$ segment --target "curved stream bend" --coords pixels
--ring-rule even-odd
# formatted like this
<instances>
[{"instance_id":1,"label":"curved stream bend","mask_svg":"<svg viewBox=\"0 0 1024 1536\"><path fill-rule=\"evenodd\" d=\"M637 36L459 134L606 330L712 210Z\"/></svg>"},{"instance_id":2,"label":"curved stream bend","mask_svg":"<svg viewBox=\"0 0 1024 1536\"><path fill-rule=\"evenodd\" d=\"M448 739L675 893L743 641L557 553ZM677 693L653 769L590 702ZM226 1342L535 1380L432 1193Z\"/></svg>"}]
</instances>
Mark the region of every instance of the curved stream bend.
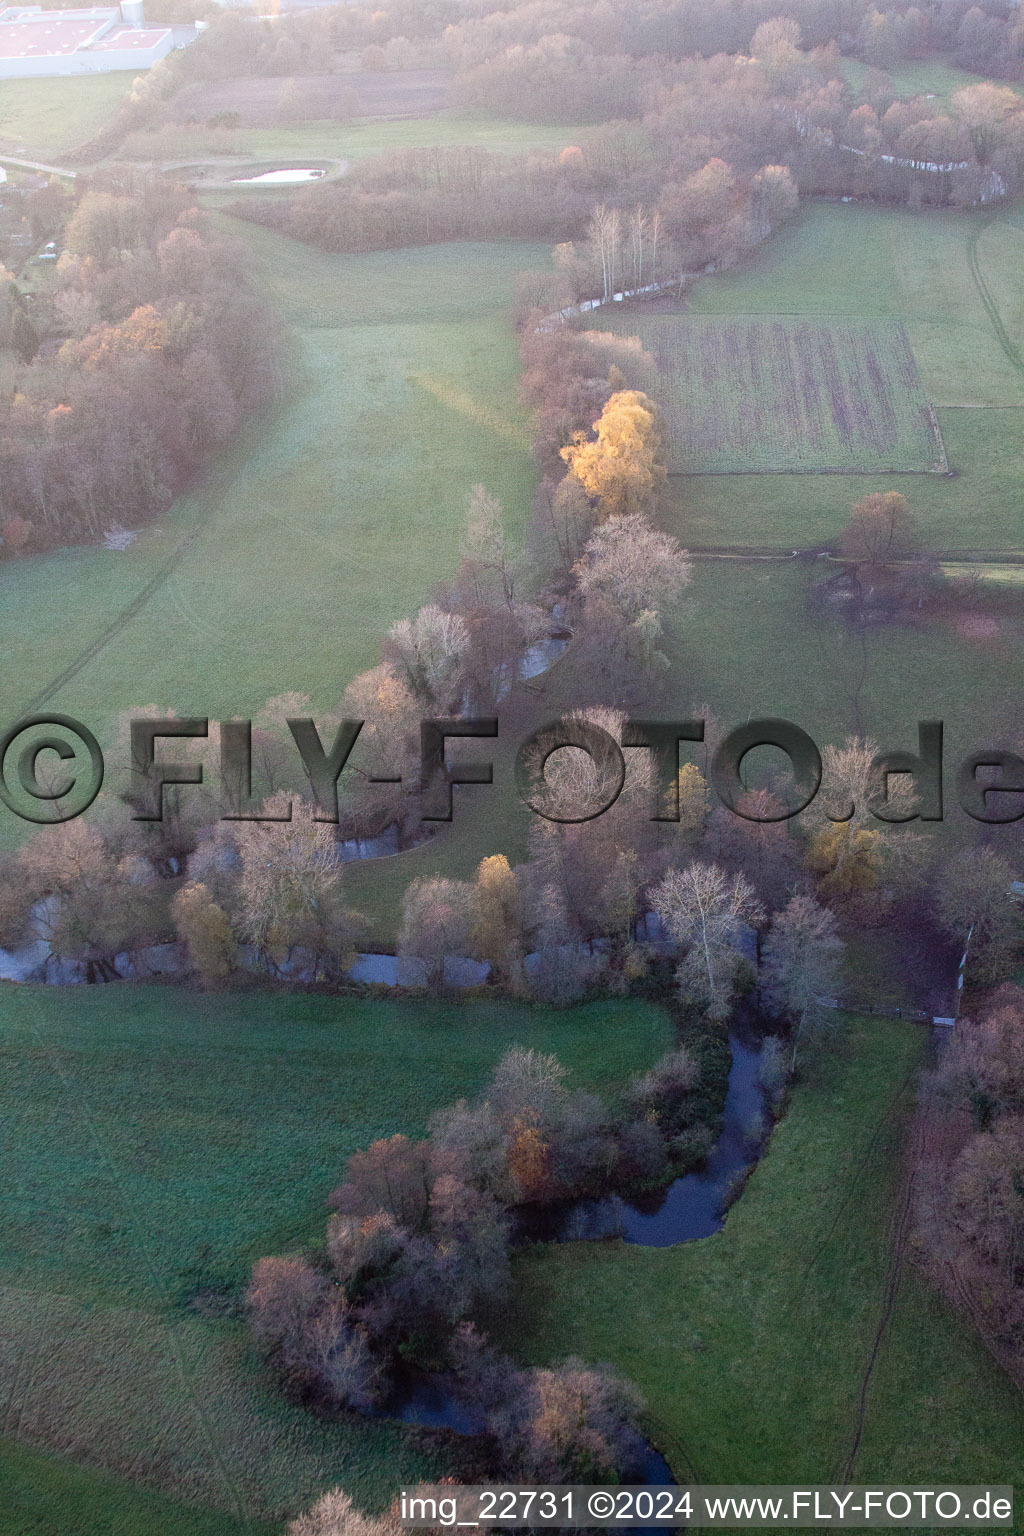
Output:
<instances>
[{"instance_id":1,"label":"curved stream bend","mask_svg":"<svg viewBox=\"0 0 1024 1536\"><path fill-rule=\"evenodd\" d=\"M721 1134L703 1165L652 1194L626 1198L616 1195L595 1199L569 1200L519 1213L517 1235L520 1239L559 1242L619 1237L627 1243L663 1247L707 1237L723 1227L730 1186L756 1160L763 1143L763 1132L752 1135L752 1128L764 1127L765 1096L759 1078L761 1043L735 1029L729 1034L732 1056ZM461 1434L479 1433L483 1426L472 1406L459 1395L455 1382L445 1376L410 1375L377 1415L427 1427L446 1428ZM645 1447L642 1481L654 1485L673 1485L675 1480L666 1459L652 1446Z\"/></svg>"}]
</instances>

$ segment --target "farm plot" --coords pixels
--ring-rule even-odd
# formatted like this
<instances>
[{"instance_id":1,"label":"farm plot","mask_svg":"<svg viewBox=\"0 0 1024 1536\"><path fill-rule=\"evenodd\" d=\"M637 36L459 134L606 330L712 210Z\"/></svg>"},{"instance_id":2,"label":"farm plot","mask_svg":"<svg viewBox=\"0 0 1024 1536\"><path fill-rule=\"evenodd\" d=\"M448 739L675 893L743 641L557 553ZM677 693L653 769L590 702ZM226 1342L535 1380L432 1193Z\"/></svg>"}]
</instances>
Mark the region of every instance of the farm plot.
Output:
<instances>
[{"instance_id":1,"label":"farm plot","mask_svg":"<svg viewBox=\"0 0 1024 1536\"><path fill-rule=\"evenodd\" d=\"M179 92L170 104L170 117L175 123L203 122L222 113L238 118L236 126L246 128L263 127L285 121L306 121L360 118L388 119L415 118L449 107L451 73L439 68L388 72L353 71L301 77L297 101L296 81L277 77L246 77L196 83Z\"/></svg>"},{"instance_id":2,"label":"farm plot","mask_svg":"<svg viewBox=\"0 0 1024 1536\"><path fill-rule=\"evenodd\" d=\"M684 315L642 318L634 329L656 360L661 378L659 397L667 426L669 470L675 474L921 472L945 468L943 447L904 328L898 321L848 319L829 321L799 317L709 317Z\"/></svg>"}]
</instances>

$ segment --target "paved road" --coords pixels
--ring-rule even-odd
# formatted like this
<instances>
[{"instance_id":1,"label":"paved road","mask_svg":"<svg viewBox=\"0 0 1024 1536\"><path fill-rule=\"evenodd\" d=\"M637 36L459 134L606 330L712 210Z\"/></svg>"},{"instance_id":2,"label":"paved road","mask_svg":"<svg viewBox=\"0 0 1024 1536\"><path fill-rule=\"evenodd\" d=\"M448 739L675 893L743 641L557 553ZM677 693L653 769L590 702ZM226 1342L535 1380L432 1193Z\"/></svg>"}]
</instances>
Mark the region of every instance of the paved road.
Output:
<instances>
[{"instance_id":1,"label":"paved road","mask_svg":"<svg viewBox=\"0 0 1024 1536\"><path fill-rule=\"evenodd\" d=\"M55 175L65 178L74 179L77 173L67 168L0 153L0 165L11 166L37 172L48 175Z\"/></svg>"}]
</instances>

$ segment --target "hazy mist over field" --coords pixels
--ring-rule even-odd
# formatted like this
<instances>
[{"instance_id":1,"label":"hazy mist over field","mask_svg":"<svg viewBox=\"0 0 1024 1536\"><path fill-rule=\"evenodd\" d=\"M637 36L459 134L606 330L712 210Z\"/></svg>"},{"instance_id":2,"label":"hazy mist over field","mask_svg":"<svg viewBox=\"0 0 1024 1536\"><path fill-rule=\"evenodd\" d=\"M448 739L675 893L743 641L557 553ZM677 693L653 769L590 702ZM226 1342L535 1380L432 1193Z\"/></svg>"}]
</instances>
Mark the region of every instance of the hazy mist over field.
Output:
<instances>
[{"instance_id":1,"label":"hazy mist over field","mask_svg":"<svg viewBox=\"0 0 1024 1536\"><path fill-rule=\"evenodd\" d=\"M81 12L46 1L0 14L0 1497L0 1536L378 1536L483 1519L500 1530L606 1528L613 1506L644 1528L867 1526L863 1489L913 1491L915 1515L886 1504L888 1526L1024 1529L1011 1497L1024 1451L1024 20L1013 0L363 0L256 7L209 0L140 0ZM778 1499L715 1511L702 1488ZM440 1483L442 1500L411 1525L410 1494ZM467 1489L511 1490L491 1519Z\"/></svg>"}]
</instances>

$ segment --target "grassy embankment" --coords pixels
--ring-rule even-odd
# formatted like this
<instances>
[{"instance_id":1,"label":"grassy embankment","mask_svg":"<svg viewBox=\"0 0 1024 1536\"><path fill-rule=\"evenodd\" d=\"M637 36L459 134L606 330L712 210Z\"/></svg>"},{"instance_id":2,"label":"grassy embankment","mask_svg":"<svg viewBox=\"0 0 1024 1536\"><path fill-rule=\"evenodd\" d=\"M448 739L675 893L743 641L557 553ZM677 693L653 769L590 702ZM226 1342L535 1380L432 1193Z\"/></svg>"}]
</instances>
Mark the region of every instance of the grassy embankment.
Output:
<instances>
[{"instance_id":1,"label":"grassy embankment","mask_svg":"<svg viewBox=\"0 0 1024 1536\"><path fill-rule=\"evenodd\" d=\"M563 1012L500 1003L446 1004L359 1001L255 993L201 996L164 988L47 989L0 987L0 1118L7 1139L0 1210L0 1292L4 1321L0 1353L0 1433L103 1469L119 1481L85 1475L62 1461L41 1461L0 1441L0 1475L5 1491L1 1536L35 1527L13 1524L43 1504L63 1535L119 1529L101 1521L119 1507L134 1536L228 1536L305 1505L324 1487L340 1481L367 1504L386 1502L399 1482L438 1465L409 1432L386 1422L327 1424L285 1404L246 1345L244 1330L234 1317L202 1317L188 1304L197 1291L236 1301L253 1259L321 1238L326 1198L351 1150L398 1130L420 1135L433 1108L477 1091L506 1047L516 1042L559 1054L581 1084L605 1091L661 1055L673 1038L669 1017L653 1006L615 1001ZM195 1503L195 1512L138 1491L146 1486Z\"/></svg>"},{"instance_id":2,"label":"grassy embankment","mask_svg":"<svg viewBox=\"0 0 1024 1536\"><path fill-rule=\"evenodd\" d=\"M52 163L60 163L61 159L91 139L108 120L127 93L135 76L134 71L118 71L113 73L79 77L4 80L0 89L0 152Z\"/></svg>"}]
</instances>

